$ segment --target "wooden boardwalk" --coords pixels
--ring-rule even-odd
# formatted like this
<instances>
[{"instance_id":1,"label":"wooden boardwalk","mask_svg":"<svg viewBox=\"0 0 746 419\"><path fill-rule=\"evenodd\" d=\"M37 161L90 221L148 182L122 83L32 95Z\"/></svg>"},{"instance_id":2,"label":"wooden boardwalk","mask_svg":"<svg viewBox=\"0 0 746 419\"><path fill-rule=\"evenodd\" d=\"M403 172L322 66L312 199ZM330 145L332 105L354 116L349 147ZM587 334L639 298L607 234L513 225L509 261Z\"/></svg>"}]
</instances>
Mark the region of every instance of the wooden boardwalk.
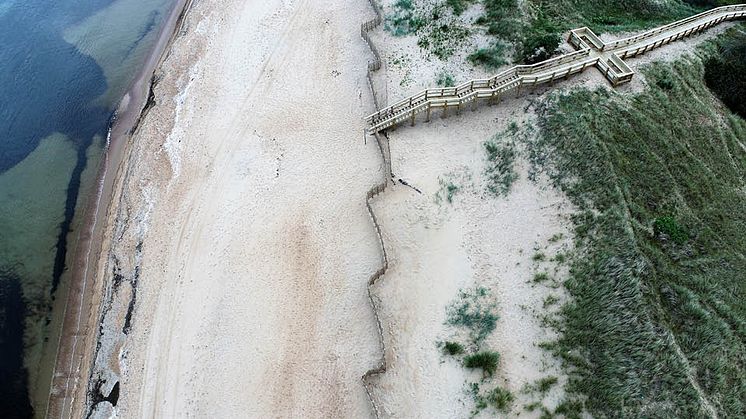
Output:
<instances>
[{"instance_id":1,"label":"wooden boardwalk","mask_svg":"<svg viewBox=\"0 0 746 419\"><path fill-rule=\"evenodd\" d=\"M414 125L417 114L426 113L425 121L429 121L433 110L442 109L441 116L447 116L449 108L454 108L457 113L467 106L477 107L481 99L491 104L497 102L509 92L516 91L518 95L522 87L535 87L540 84L553 82L592 67L598 68L613 86L628 82L632 79L634 73L623 59L641 54L687 36L697 33L722 22L746 17L746 4L719 7L627 38L605 43L587 27L571 30L568 41L577 51L550 59L533 65L518 65L487 79L475 79L454 87L430 88L378 111L366 117L368 134L377 133L405 122Z\"/></svg>"}]
</instances>

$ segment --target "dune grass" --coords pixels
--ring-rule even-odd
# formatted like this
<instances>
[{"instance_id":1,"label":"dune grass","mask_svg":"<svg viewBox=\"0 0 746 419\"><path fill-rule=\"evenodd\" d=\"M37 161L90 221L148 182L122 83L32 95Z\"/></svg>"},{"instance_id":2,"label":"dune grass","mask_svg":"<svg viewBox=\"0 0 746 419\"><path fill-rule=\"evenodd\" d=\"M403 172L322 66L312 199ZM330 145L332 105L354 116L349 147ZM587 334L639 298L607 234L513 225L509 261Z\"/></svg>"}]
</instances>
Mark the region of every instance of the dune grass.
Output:
<instances>
[{"instance_id":1,"label":"dune grass","mask_svg":"<svg viewBox=\"0 0 746 419\"><path fill-rule=\"evenodd\" d=\"M488 336L495 330L498 318L497 314L497 304L487 288L483 287L476 287L459 291L459 296L447 309L446 324L453 326L464 328L468 331L472 344L477 346Z\"/></svg>"},{"instance_id":2,"label":"dune grass","mask_svg":"<svg viewBox=\"0 0 746 419\"><path fill-rule=\"evenodd\" d=\"M490 351L482 351L484 352L479 352L465 356L463 363L466 368L473 369L481 369L485 376L492 376L497 370L500 357L499 353Z\"/></svg>"},{"instance_id":3,"label":"dune grass","mask_svg":"<svg viewBox=\"0 0 746 419\"><path fill-rule=\"evenodd\" d=\"M466 351L463 345L457 342L451 341L447 341L443 343L442 349L444 354L454 356L462 354Z\"/></svg>"},{"instance_id":4,"label":"dune grass","mask_svg":"<svg viewBox=\"0 0 746 419\"><path fill-rule=\"evenodd\" d=\"M706 9L728 4L737 4L738 0L630 0L626 1L610 0L529 0L522 2L515 0L481 0L485 13L475 22L485 28L486 33L498 39L496 45L502 45L502 48L483 48L473 54L472 63L490 67L506 61L507 49L502 41L506 42L514 47L513 61L528 64L539 62L548 58L555 54L562 40L560 34L574 28L587 26L598 33L641 30L657 26L698 13ZM472 2L458 1L458 10L462 10Z\"/></svg>"},{"instance_id":5,"label":"dune grass","mask_svg":"<svg viewBox=\"0 0 746 419\"><path fill-rule=\"evenodd\" d=\"M552 96L539 110L539 136L529 146L530 159L536 170L549 176L579 210L573 217L576 248L580 256L572 256L570 276L565 285L572 298L561 310L560 340L546 346L560 356L569 374L568 397L555 412L575 416L583 409L598 417L707 417L709 405L722 417L746 417L746 213L746 122L723 106L704 83L704 62L714 53L712 48L696 57L683 58L672 64L654 64L643 71L649 85L641 94L622 95L607 89L573 91Z\"/></svg>"}]
</instances>

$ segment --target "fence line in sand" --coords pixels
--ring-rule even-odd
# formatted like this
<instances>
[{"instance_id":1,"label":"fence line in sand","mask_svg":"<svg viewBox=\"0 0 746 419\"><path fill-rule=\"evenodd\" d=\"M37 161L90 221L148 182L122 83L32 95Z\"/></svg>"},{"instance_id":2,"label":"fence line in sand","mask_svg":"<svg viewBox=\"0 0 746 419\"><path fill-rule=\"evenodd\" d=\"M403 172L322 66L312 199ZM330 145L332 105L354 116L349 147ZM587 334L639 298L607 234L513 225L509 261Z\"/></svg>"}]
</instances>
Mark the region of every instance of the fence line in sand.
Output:
<instances>
[{"instance_id":1,"label":"fence line in sand","mask_svg":"<svg viewBox=\"0 0 746 419\"><path fill-rule=\"evenodd\" d=\"M373 133L380 151L384 166L384 179L369 190L366 195L366 207L375 228L381 251L382 263L380 268L372 274L368 281L367 288L368 297L372 308L378 331L381 357L377 366L367 371L361 378L362 382L376 418L380 418L379 406L374 399L369 381L371 377L382 374L386 371L386 362L385 358L386 350L382 322L380 317L378 304L372 293L372 288L388 269L388 258L380 224L371 205L372 199L386 190L391 178L391 171L390 150L388 144L388 138L383 133ZM379 26L383 20L381 9L376 0L368 0L376 16L361 25L361 35L369 47L373 55L373 60L368 62L366 75L372 95L376 110L381 109L381 102L374 84L373 72L380 70L382 63L380 53L370 37L369 32Z\"/></svg>"}]
</instances>

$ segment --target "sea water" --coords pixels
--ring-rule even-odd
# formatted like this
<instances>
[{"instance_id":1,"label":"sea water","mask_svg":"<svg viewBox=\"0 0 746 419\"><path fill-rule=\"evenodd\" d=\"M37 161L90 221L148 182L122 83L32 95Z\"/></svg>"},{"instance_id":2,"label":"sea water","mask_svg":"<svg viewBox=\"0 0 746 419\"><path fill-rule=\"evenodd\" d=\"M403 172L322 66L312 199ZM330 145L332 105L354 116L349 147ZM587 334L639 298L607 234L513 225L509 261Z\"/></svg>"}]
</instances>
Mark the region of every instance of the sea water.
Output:
<instances>
[{"instance_id":1,"label":"sea water","mask_svg":"<svg viewBox=\"0 0 746 419\"><path fill-rule=\"evenodd\" d=\"M65 279L67 253L72 247L73 230L80 226L79 214L93 186L106 145L107 132L117 106L154 46L158 33L174 2L170 0L0 0L0 418L30 417L44 408L46 388L51 371L42 361L45 352L55 351L49 344L53 329L51 308L55 293Z\"/></svg>"}]
</instances>

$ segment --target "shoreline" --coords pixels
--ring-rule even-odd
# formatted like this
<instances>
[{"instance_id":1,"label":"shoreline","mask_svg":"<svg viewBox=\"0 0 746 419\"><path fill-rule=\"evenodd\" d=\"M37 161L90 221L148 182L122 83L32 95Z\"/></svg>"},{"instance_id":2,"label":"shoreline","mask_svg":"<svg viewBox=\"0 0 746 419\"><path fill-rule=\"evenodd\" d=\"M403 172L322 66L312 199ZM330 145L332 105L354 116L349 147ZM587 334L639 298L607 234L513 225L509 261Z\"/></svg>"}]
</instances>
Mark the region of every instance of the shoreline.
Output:
<instances>
[{"instance_id":1,"label":"shoreline","mask_svg":"<svg viewBox=\"0 0 746 419\"><path fill-rule=\"evenodd\" d=\"M83 211L81 224L82 229L77 235L70 261L70 272L63 297L56 300L65 302L62 312L56 316L62 324L55 334L59 336L49 381L45 417L65 417L65 412L73 413L75 395L81 391L80 384L85 383L82 389L87 390L88 378L83 376L91 368L85 366L85 357L91 354L85 349L96 343L97 333L89 333L96 330L100 312L101 296L97 295L102 289L101 284L96 284L95 273L99 269L100 255L95 249L104 250L105 245L104 236L108 222L108 215L116 195L115 186L120 175L122 165L129 155L129 143L132 135L151 105L150 98L154 84L154 73L167 55L173 40L177 37L185 16L193 0L175 0L158 34L158 38L141 69L122 98L109 127L104 154L98 168L95 183L89 187L92 193L81 207Z\"/></svg>"}]
</instances>

